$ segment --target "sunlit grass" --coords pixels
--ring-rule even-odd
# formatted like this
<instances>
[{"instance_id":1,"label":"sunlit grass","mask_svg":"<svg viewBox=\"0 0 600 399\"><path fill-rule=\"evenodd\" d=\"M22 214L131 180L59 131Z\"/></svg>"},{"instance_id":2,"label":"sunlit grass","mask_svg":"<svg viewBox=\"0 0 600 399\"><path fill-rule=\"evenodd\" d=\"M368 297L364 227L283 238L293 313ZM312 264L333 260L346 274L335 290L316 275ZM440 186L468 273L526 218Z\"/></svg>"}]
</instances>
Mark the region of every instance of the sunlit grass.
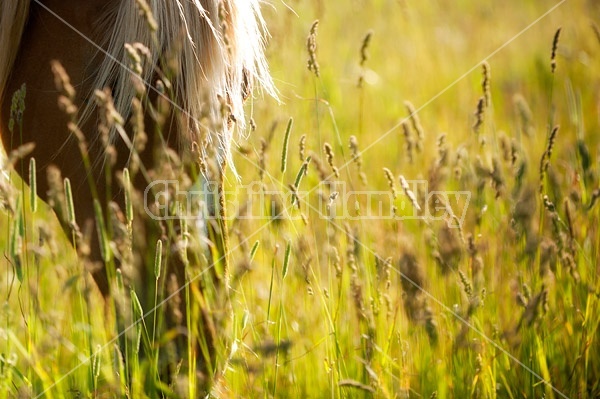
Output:
<instances>
[{"instance_id":1,"label":"sunlit grass","mask_svg":"<svg viewBox=\"0 0 600 399\"><path fill-rule=\"evenodd\" d=\"M569 0L526 30L528 26L558 3L549 1L496 3L471 1L450 2L352 1L347 3L316 1L278 3L264 9L272 37L267 48L271 67L283 104L258 96L247 104L257 130L235 143L235 165L242 178L228 176L226 186L233 216L246 204L250 184L267 203L248 205L245 212L258 212L265 218L234 218L230 223L232 320L226 332L232 345L220 358L230 360L214 393L224 397L285 397L480 398L597 397L600 393L599 294L598 271L600 248L599 135L600 41L591 24L600 20L600 9L592 2ZM15 209L2 213L0 241L6 271L0 279L5 303L0 314L0 396L51 397L118 395L136 397L183 392L160 384L148 388L160 359L154 342L170 338L153 336L156 315L151 314L119 342L113 314L85 275L58 223L43 204L32 214L28 191L13 177L12 194L3 189L1 198L14 198ZM433 206L424 199L424 186L410 186L414 180L427 180L428 190L470 192L469 202L450 203L467 209L459 229L446 226L458 220L360 219L370 211L364 197L344 196L349 191L395 192L395 214L405 215ZM319 22L315 37L319 76L307 69L307 35L316 18ZM478 100L484 95L482 61L490 67L490 103L484 107L476 130ZM550 59L553 36L561 26L554 75ZM348 217L324 217L335 205L340 213L345 200ZM548 139L554 127L560 126L548 157ZM161 262L153 241L148 259ZM367 31L371 36L361 63L361 51ZM14 260L17 251L22 262L19 270ZM423 135L412 124L415 115ZM149 310L131 309L134 316ZM400 122L407 122L407 136Z\"/></svg>"}]
</instances>

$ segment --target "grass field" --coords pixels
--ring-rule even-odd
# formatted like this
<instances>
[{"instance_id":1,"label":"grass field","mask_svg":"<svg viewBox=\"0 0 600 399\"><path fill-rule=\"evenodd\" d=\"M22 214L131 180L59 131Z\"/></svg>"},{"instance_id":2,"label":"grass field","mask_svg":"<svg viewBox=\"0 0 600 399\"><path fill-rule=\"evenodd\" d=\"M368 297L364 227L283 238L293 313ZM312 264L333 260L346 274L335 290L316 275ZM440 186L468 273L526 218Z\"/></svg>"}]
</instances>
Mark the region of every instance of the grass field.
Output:
<instances>
[{"instance_id":1,"label":"grass field","mask_svg":"<svg viewBox=\"0 0 600 399\"><path fill-rule=\"evenodd\" d=\"M240 177L228 174L233 317L223 333L231 343L229 361L214 393L218 397L347 398L600 398L600 196L600 3L591 0L519 1L287 0L262 6L271 36L266 50L281 102L258 95L247 103L253 127L236 141L234 163ZM142 360L123 365L116 346L114 324L59 226L43 203L32 213L27 188L14 178L12 190L2 175L0 195L6 209L0 217L0 244L2 251L0 330L0 397L143 397L151 362ZM133 341L147 332L140 322L130 332Z\"/></svg>"}]
</instances>

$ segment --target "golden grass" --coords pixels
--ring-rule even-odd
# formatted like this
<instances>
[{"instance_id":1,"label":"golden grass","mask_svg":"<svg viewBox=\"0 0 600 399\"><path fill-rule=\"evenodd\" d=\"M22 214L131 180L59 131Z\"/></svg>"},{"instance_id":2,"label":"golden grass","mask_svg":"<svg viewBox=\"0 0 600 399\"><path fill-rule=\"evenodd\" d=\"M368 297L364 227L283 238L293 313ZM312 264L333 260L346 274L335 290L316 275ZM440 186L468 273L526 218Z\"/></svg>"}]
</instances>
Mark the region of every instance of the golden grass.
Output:
<instances>
[{"instance_id":1,"label":"golden grass","mask_svg":"<svg viewBox=\"0 0 600 399\"><path fill-rule=\"evenodd\" d=\"M262 98L251 99L247 107L255 127L248 139L240 138L234 159L241 181L230 175L226 186L231 216L231 304L233 311L227 369L214 394L221 397L444 398L480 398L597 397L600 393L600 340L600 280L599 134L600 42L590 20L600 20L600 8L592 2L570 0L515 38L525 27L556 4L550 1L490 3L468 0L456 2L327 2L315 1L276 3L273 10L265 9L272 37L268 48L270 65L284 105ZM0 245L24 261L23 278L17 280L14 259L9 257L0 282L5 289L0 341L3 365L0 374L0 396L9 397L47 390L48 397L61 397L73 390L91 398L130 388L143 397L144 384L132 385L135 378L150 380L144 360L132 372L133 380L124 380L116 352L122 349L110 342L113 321L105 321L102 307L63 240L50 237L61 228L49 218L47 209L22 213L26 195L2 215ZM293 119L293 134L300 134L298 156L287 156ZM394 210L395 217L367 219L382 204ZM446 197L429 196L419 180ZM153 267L161 263L160 250L152 251ZM363 192L377 193L381 202L370 201ZM268 200L263 205L251 201L253 194ZM0 185L0 193L10 200L9 190ZM80 363L74 374L53 385ZM256 191L242 190L257 180ZM470 192L469 201L455 193ZM264 218L243 218L253 212ZM482 113L473 114L479 102Z\"/></svg>"}]
</instances>

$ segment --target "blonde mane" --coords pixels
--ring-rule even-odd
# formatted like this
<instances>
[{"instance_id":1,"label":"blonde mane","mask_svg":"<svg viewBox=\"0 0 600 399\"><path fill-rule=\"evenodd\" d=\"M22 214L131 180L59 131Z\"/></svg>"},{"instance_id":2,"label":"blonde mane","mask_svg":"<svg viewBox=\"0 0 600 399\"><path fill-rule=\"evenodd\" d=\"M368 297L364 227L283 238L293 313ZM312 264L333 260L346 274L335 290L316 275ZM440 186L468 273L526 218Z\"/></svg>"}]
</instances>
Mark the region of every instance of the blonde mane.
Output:
<instances>
[{"instance_id":1,"label":"blonde mane","mask_svg":"<svg viewBox=\"0 0 600 399\"><path fill-rule=\"evenodd\" d=\"M115 8L100 16L99 29L107 32L104 42L97 44L103 49L99 66L90 66L93 70L93 89L112 88L116 111L126 118L130 114L132 98L136 95L132 80L131 61L125 49L126 44L141 43L150 50L148 59L144 60L141 78L148 85L155 85L152 81L158 69L165 70L165 60L173 74L172 89L174 102L181 112L179 132L188 140L206 140L199 146L206 152L209 146L217 146L215 151L219 164L229 160L232 132L222 112L223 101L228 105L228 112L240 128L244 128L243 104L248 86L254 82L269 94L276 96L263 52L266 31L257 0L121 0ZM16 57L32 0L11 0L2 2L0 6L0 59L5 61L0 64L0 96L9 94L3 92L13 63ZM82 108L81 119L89 118L96 106L91 98ZM152 17L142 15L140 8L148 5ZM209 135L203 138L202 131L208 126Z\"/></svg>"}]
</instances>

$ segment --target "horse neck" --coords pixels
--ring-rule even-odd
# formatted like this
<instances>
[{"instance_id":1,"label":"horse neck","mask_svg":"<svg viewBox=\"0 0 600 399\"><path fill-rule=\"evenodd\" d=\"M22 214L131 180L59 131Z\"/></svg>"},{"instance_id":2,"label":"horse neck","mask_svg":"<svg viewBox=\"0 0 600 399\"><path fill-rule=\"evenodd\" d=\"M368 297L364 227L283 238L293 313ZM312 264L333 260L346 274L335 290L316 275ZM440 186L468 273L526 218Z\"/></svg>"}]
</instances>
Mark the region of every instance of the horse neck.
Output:
<instances>
[{"instance_id":1,"label":"horse neck","mask_svg":"<svg viewBox=\"0 0 600 399\"><path fill-rule=\"evenodd\" d=\"M13 0L11 1L3 1L0 5L0 99L2 98L8 77L18 51L22 34L25 27L29 10L30 0Z\"/></svg>"},{"instance_id":2,"label":"horse neck","mask_svg":"<svg viewBox=\"0 0 600 399\"><path fill-rule=\"evenodd\" d=\"M52 23L61 24L66 28L71 29L73 34L78 34L76 31L89 36L100 17L107 14L107 10L117 5L120 0L12 0L0 2L0 98L11 93L4 93L14 63L19 51L23 36L27 31L28 22L32 16L36 16ZM69 40L56 42L56 46L65 46Z\"/></svg>"}]
</instances>

